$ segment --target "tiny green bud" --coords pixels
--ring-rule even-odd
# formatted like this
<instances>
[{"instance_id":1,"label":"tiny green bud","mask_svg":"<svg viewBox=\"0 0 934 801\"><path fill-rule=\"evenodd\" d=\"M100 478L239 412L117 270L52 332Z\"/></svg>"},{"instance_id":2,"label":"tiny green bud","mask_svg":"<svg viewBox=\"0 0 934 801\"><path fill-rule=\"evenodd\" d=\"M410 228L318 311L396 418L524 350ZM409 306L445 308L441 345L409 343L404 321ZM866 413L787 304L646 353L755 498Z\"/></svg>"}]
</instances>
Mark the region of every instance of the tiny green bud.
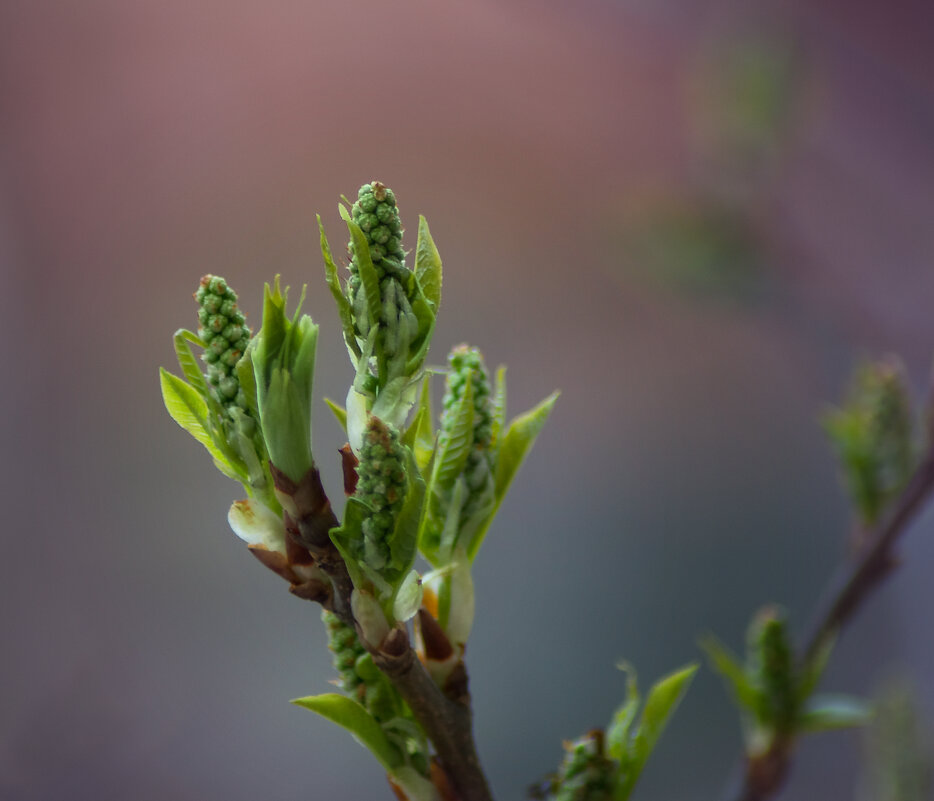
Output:
<instances>
[{"instance_id":1,"label":"tiny green bud","mask_svg":"<svg viewBox=\"0 0 934 801\"><path fill-rule=\"evenodd\" d=\"M575 741L565 744L566 753L558 775L553 793L553 801L612 801L615 784L615 774L616 764L604 754L602 731L593 731Z\"/></svg>"}]
</instances>

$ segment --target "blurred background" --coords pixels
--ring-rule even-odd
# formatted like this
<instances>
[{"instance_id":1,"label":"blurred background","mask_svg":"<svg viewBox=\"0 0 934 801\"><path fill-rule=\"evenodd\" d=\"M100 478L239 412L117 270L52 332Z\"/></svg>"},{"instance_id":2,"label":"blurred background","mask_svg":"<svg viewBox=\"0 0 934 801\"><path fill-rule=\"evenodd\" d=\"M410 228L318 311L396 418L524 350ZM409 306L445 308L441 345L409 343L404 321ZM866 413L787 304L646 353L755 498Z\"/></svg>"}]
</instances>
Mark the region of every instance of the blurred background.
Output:
<instances>
[{"instance_id":1,"label":"blurred background","mask_svg":"<svg viewBox=\"0 0 934 801\"><path fill-rule=\"evenodd\" d=\"M388 799L381 769L346 734L286 701L329 689L332 670L316 608L289 596L282 581L260 567L226 526L226 510L239 491L163 411L156 366L174 367L171 334L196 324L192 293L206 271L227 276L256 327L263 283L279 272L290 285L310 284L306 308L321 325L314 446L332 497L339 498L338 431L320 398L343 398L351 374L324 279L313 214L321 213L337 251L343 251L337 199L376 177L396 189L412 248L418 212L427 216L445 264L444 296L432 361L464 339L509 368L510 412L518 413L559 387L560 402L505 504L476 566L478 617L468 656L481 753L499 799L518 799L561 758L561 741L606 723L625 686L616 662L631 660L644 682L699 656L695 638L709 630L739 649L748 619L765 602L782 603L801 632L829 576L847 553L850 516L819 421L861 357L900 353L919 398L926 388L934 341L934 9L928 2L662 0L306 2L0 1L0 298L5 521L0 575L0 797L13 800ZM868 695L894 673L913 680L922 721L934 718L934 640L931 631L934 510L906 532L902 566L842 637L824 687ZM705 668L662 741L635 796L641 800L718 798L740 750L738 720L718 680ZM861 736L845 732L805 741L782 799L855 799L864 760Z\"/></svg>"}]
</instances>

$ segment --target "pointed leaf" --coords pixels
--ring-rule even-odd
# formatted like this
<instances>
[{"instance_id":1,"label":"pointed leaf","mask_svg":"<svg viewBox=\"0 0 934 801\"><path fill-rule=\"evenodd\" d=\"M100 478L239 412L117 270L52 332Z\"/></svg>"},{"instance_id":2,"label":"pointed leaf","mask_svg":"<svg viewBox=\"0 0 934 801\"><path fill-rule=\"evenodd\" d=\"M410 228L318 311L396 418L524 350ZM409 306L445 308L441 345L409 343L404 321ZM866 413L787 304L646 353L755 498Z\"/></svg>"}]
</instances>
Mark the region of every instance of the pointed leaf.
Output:
<instances>
[{"instance_id":1,"label":"pointed leaf","mask_svg":"<svg viewBox=\"0 0 934 801\"><path fill-rule=\"evenodd\" d=\"M719 673L732 692L741 709L751 712L755 714L759 704L759 700L757 691L750 681L740 661L712 634L708 634L700 640L699 645L706 653L711 667L715 672Z\"/></svg>"},{"instance_id":2,"label":"pointed leaf","mask_svg":"<svg viewBox=\"0 0 934 801\"><path fill-rule=\"evenodd\" d=\"M381 299L378 274L372 262L368 243L365 235L357 224L353 222L345 208L341 206L341 215L347 224L353 244L355 258L362 288L365 294L370 325L374 325L380 321L382 304Z\"/></svg>"},{"instance_id":3,"label":"pointed leaf","mask_svg":"<svg viewBox=\"0 0 934 801\"><path fill-rule=\"evenodd\" d=\"M378 396L372 406L371 414L399 430L403 429L407 416L414 405L417 389L417 381L413 380L406 376L400 376L389 381L380 391Z\"/></svg>"},{"instance_id":4,"label":"pointed leaf","mask_svg":"<svg viewBox=\"0 0 934 801\"><path fill-rule=\"evenodd\" d=\"M500 366L497 370L492 401L492 440L494 447L498 446L505 422L506 404L506 366Z\"/></svg>"},{"instance_id":5,"label":"pointed leaf","mask_svg":"<svg viewBox=\"0 0 934 801\"><path fill-rule=\"evenodd\" d=\"M186 329L180 329L174 334L173 343L178 363L186 380L203 398L207 395L208 391L205 380L197 359L193 354L188 343L192 343L204 348L205 344L197 335Z\"/></svg>"},{"instance_id":6,"label":"pointed leaf","mask_svg":"<svg viewBox=\"0 0 934 801\"><path fill-rule=\"evenodd\" d=\"M414 434L410 446L413 451L420 472L425 475L434 450L435 438L432 427L432 409L430 389L430 375L426 375L423 380L416 416L410 429Z\"/></svg>"},{"instance_id":7,"label":"pointed leaf","mask_svg":"<svg viewBox=\"0 0 934 801\"><path fill-rule=\"evenodd\" d=\"M672 673L655 683L649 692L640 720L639 727L630 745L628 756L622 759L623 774L614 795L615 801L622 801L628 798L668 721L684 694L698 666L693 664Z\"/></svg>"},{"instance_id":8,"label":"pointed leaf","mask_svg":"<svg viewBox=\"0 0 934 801\"><path fill-rule=\"evenodd\" d=\"M338 312L347 346L358 359L361 354L360 348L356 340L351 307L343 291L337 269L333 260L320 215L316 215L320 234L320 247L325 263L326 281L337 306Z\"/></svg>"},{"instance_id":9,"label":"pointed leaf","mask_svg":"<svg viewBox=\"0 0 934 801\"><path fill-rule=\"evenodd\" d=\"M862 726L868 723L872 716L872 708L867 702L854 697L842 695L820 695L814 697L807 703L798 720L797 729L802 732L811 733Z\"/></svg>"},{"instance_id":10,"label":"pointed leaf","mask_svg":"<svg viewBox=\"0 0 934 801\"><path fill-rule=\"evenodd\" d=\"M644 744L643 762L651 753L668 722L687 690L698 668L698 664L693 663L667 675L655 683L649 691L642 714L639 734Z\"/></svg>"},{"instance_id":11,"label":"pointed leaf","mask_svg":"<svg viewBox=\"0 0 934 801\"><path fill-rule=\"evenodd\" d=\"M406 449L406 472L408 483L406 495L397 517L395 526L389 541L392 566L399 573L390 579L394 583L411 570L417 554L419 531L425 503L426 483L417 470L411 450Z\"/></svg>"},{"instance_id":12,"label":"pointed leaf","mask_svg":"<svg viewBox=\"0 0 934 801\"><path fill-rule=\"evenodd\" d=\"M318 695L295 699L291 703L315 712L349 731L357 742L367 748L387 771L392 771L403 764L402 756L396 747L392 745L375 719L361 704L347 697L334 693Z\"/></svg>"},{"instance_id":13,"label":"pointed leaf","mask_svg":"<svg viewBox=\"0 0 934 801\"><path fill-rule=\"evenodd\" d=\"M204 400L194 389L179 378L160 367L160 380L165 407L173 420L190 434L207 449L223 472L243 482L247 481L246 471L239 465L234 465L218 447L207 428L207 406Z\"/></svg>"},{"instance_id":14,"label":"pointed leaf","mask_svg":"<svg viewBox=\"0 0 934 801\"><path fill-rule=\"evenodd\" d=\"M817 687L823 674L836 641L836 637L828 636L823 641L812 659L803 667L796 691L796 698L799 706L803 705L810 697Z\"/></svg>"},{"instance_id":15,"label":"pointed leaf","mask_svg":"<svg viewBox=\"0 0 934 801\"><path fill-rule=\"evenodd\" d=\"M506 434L498 444L494 443L496 451L496 464L494 474L494 487L495 501L486 520L478 525L468 547L468 556L473 562L479 550L514 477L545 423L558 396L556 391L531 410L513 420ZM503 409L505 405L505 371L501 367L498 377L498 384L502 391Z\"/></svg>"},{"instance_id":16,"label":"pointed leaf","mask_svg":"<svg viewBox=\"0 0 934 801\"><path fill-rule=\"evenodd\" d=\"M260 417L258 405L258 396L255 373L252 359L256 338L250 340L245 352L235 367L237 377L247 402L247 409L255 421L259 421Z\"/></svg>"},{"instance_id":17,"label":"pointed leaf","mask_svg":"<svg viewBox=\"0 0 934 801\"><path fill-rule=\"evenodd\" d=\"M629 733L640 703L636 671L627 663L621 663L618 667L626 673L627 678L625 700L615 713L607 732L606 743L607 753L611 758L621 761L627 758L630 741Z\"/></svg>"},{"instance_id":18,"label":"pointed leaf","mask_svg":"<svg viewBox=\"0 0 934 801\"><path fill-rule=\"evenodd\" d=\"M495 475L496 494L498 501L503 498L515 475L545 423L558 396L557 392L550 395L535 407L512 421L504 437L498 451Z\"/></svg>"},{"instance_id":19,"label":"pointed leaf","mask_svg":"<svg viewBox=\"0 0 934 801\"><path fill-rule=\"evenodd\" d=\"M432 310L436 315L440 304L442 280L442 265L440 256L431 236L425 216L420 215L419 220L414 271L426 300L431 306Z\"/></svg>"},{"instance_id":20,"label":"pointed leaf","mask_svg":"<svg viewBox=\"0 0 934 801\"><path fill-rule=\"evenodd\" d=\"M472 381L466 380L464 393L455 408L451 428L440 441L438 458L435 463L433 485L444 491L449 490L458 476L462 473L472 447L474 414Z\"/></svg>"},{"instance_id":21,"label":"pointed leaf","mask_svg":"<svg viewBox=\"0 0 934 801\"><path fill-rule=\"evenodd\" d=\"M345 408L327 398L323 399L345 432L347 431L347 413Z\"/></svg>"},{"instance_id":22,"label":"pointed leaf","mask_svg":"<svg viewBox=\"0 0 934 801\"><path fill-rule=\"evenodd\" d=\"M362 527L363 521L373 512L370 508L356 497L350 497L347 501L341 526L330 531L329 536L345 562L352 581L355 587L365 587L367 581L366 576L355 556L354 544L361 542L363 538Z\"/></svg>"}]
</instances>

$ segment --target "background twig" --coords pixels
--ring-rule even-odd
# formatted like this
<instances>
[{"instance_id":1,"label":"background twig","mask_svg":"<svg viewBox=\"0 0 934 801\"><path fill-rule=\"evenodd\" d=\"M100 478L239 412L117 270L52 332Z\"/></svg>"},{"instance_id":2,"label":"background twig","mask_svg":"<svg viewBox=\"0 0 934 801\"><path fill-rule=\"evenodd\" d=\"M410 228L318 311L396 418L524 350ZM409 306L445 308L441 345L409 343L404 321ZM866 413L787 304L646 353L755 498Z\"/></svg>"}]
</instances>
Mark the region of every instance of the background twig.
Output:
<instances>
[{"instance_id":1,"label":"background twig","mask_svg":"<svg viewBox=\"0 0 934 801\"><path fill-rule=\"evenodd\" d=\"M802 651L802 667L812 663L828 639L835 636L853 616L872 592L897 564L892 551L894 545L934 490L934 446L927 453L902 492L894 502L889 513L865 538L865 544L854 560L843 567L829 584ZM724 801L764 801L780 789L788 773L794 743L780 739L753 764L745 758L724 796Z\"/></svg>"}]
</instances>

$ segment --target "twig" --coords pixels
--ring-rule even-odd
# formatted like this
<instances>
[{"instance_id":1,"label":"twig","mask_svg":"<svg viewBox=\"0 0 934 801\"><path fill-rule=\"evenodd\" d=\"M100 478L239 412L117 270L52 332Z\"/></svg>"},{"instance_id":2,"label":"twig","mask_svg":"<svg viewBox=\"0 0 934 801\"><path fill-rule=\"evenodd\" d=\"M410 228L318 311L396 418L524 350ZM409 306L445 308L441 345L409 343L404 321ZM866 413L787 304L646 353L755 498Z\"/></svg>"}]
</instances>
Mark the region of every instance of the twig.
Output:
<instances>
[{"instance_id":1,"label":"twig","mask_svg":"<svg viewBox=\"0 0 934 801\"><path fill-rule=\"evenodd\" d=\"M811 664L829 638L834 637L854 615L871 593L897 564L892 552L893 546L934 490L934 446L920 464L882 522L869 532L865 540L866 544L853 562L844 566L829 584L803 649L802 665L807 666ZM783 784L789 770L794 742L781 741L773 745L768 752L754 761L744 760L742 770L737 773L724 797L725 801L763 801L775 793Z\"/></svg>"},{"instance_id":2,"label":"twig","mask_svg":"<svg viewBox=\"0 0 934 801\"><path fill-rule=\"evenodd\" d=\"M409 706L437 752L437 756L460 801L492 801L492 796L480 764L473 738L470 699L466 691L456 700L449 699L434 682L412 648L405 628L399 626L392 630L377 648L371 648L363 636L360 640L368 647L376 665L389 679ZM317 565L327 574L332 583L331 610L349 625L355 626L350 600L353 586L344 562L329 536L329 531L339 525L324 490L317 469L311 469L297 486L278 470L272 469L277 490L286 496L286 523L290 532L313 556Z\"/></svg>"}]
</instances>

